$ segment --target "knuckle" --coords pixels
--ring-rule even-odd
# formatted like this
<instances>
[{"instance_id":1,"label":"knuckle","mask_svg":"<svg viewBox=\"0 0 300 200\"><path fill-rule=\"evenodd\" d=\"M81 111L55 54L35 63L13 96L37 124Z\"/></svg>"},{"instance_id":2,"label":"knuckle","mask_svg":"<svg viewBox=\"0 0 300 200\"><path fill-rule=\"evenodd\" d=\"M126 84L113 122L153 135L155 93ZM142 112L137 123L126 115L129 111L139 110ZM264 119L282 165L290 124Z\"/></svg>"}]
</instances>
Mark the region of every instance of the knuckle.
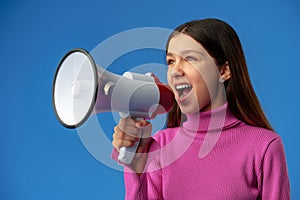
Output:
<instances>
[{"instance_id":1,"label":"knuckle","mask_svg":"<svg viewBox=\"0 0 300 200\"><path fill-rule=\"evenodd\" d=\"M114 128L114 132L118 132L118 126L115 126Z\"/></svg>"},{"instance_id":2,"label":"knuckle","mask_svg":"<svg viewBox=\"0 0 300 200\"><path fill-rule=\"evenodd\" d=\"M118 147L122 147L123 145L123 141L121 140L117 140L117 145Z\"/></svg>"},{"instance_id":3,"label":"knuckle","mask_svg":"<svg viewBox=\"0 0 300 200\"><path fill-rule=\"evenodd\" d=\"M112 140L112 144L115 148L119 148L119 147L116 142L115 139L113 142Z\"/></svg>"},{"instance_id":4,"label":"knuckle","mask_svg":"<svg viewBox=\"0 0 300 200\"><path fill-rule=\"evenodd\" d=\"M117 135L118 140L119 139L123 139L124 137L124 132L118 132Z\"/></svg>"},{"instance_id":5,"label":"knuckle","mask_svg":"<svg viewBox=\"0 0 300 200\"><path fill-rule=\"evenodd\" d=\"M120 140L115 140L111 143L113 143L113 146L117 148L121 148L122 146L122 141Z\"/></svg>"},{"instance_id":6,"label":"knuckle","mask_svg":"<svg viewBox=\"0 0 300 200\"><path fill-rule=\"evenodd\" d=\"M133 145L133 142L129 141L126 141L126 147L129 147Z\"/></svg>"}]
</instances>

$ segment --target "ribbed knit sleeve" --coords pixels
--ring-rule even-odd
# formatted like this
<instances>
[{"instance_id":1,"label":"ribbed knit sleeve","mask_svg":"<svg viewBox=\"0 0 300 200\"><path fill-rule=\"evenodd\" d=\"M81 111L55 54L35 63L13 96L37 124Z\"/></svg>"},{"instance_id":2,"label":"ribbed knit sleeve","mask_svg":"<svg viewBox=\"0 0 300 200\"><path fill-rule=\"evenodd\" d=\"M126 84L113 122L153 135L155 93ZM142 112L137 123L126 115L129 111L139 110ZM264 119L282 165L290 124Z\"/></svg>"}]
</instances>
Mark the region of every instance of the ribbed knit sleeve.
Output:
<instances>
[{"instance_id":1,"label":"ribbed knit sleeve","mask_svg":"<svg viewBox=\"0 0 300 200\"><path fill-rule=\"evenodd\" d=\"M125 199L128 200L144 200L149 199L146 197L147 193L147 177L146 173L142 174L140 177L136 174L132 172L129 172L127 168L126 172L124 172L125 191Z\"/></svg>"},{"instance_id":2,"label":"ribbed knit sleeve","mask_svg":"<svg viewBox=\"0 0 300 200\"><path fill-rule=\"evenodd\" d=\"M261 200L290 200L290 187L289 183L288 174L283 145L281 140L279 137L270 142L267 148L261 164L261 168L259 169L260 179L258 182L261 189Z\"/></svg>"},{"instance_id":3,"label":"ribbed knit sleeve","mask_svg":"<svg viewBox=\"0 0 300 200\"><path fill-rule=\"evenodd\" d=\"M157 171L150 172L146 172L141 175L141 177L138 176L134 173L124 173L125 191L126 192L125 197L126 200L156 200L163 199L162 194L162 181L161 170L157 170Z\"/></svg>"},{"instance_id":4,"label":"ribbed knit sleeve","mask_svg":"<svg viewBox=\"0 0 300 200\"><path fill-rule=\"evenodd\" d=\"M124 173L125 193L125 199L128 200L141 200L146 199L142 196L145 192L147 187L145 179L146 178L146 174L142 174L142 176L138 176L129 166L124 165ZM118 158L119 152L114 148L111 155L112 159L118 162Z\"/></svg>"},{"instance_id":5,"label":"ribbed knit sleeve","mask_svg":"<svg viewBox=\"0 0 300 200\"><path fill-rule=\"evenodd\" d=\"M124 166L124 170L125 194L125 200L155 200L162 199L162 178L161 174L162 172L161 167L159 163L160 156L159 152L160 146L155 140L153 140L150 147L147 161L146 166L143 173L139 176L130 168L128 166ZM115 157L117 156L112 156Z\"/></svg>"}]
</instances>

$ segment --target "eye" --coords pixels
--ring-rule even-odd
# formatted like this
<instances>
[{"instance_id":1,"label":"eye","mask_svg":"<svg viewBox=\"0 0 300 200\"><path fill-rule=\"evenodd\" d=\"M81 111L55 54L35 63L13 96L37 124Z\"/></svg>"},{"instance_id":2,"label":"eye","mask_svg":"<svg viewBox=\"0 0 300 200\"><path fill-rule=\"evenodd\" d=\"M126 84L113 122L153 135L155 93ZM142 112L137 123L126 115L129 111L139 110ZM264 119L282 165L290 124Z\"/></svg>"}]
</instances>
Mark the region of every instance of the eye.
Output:
<instances>
[{"instance_id":1,"label":"eye","mask_svg":"<svg viewBox=\"0 0 300 200\"><path fill-rule=\"evenodd\" d=\"M167 59L166 62L168 66L173 65L175 62L175 60L174 60L170 58L171 59Z\"/></svg>"},{"instance_id":2,"label":"eye","mask_svg":"<svg viewBox=\"0 0 300 200\"><path fill-rule=\"evenodd\" d=\"M196 61L197 59L195 57L191 56L187 56L185 59L185 61L189 62L192 61Z\"/></svg>"}]
</instances>

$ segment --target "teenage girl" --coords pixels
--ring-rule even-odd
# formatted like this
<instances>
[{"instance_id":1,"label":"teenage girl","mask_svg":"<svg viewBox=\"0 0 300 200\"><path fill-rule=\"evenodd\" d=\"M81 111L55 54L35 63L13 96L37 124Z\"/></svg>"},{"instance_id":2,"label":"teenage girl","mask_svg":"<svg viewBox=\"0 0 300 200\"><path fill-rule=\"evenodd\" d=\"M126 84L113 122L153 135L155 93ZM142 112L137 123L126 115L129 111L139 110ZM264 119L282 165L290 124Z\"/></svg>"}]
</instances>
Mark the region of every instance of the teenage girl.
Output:
<instances>
[{"instance_id":1,"label":"teenage girl","mask_svg":"<svg viewBox=\"0 0 300 200\"><path fill-rule=\"evenodd\" d=\"M112 157L116 158L121 147L129 147L139 140L138 135L143 130L143 137L140 141L135 160L124 168L126 199L148 199L193 200L197 199L232 200L262 199L267 200L290 200L290 189L284 150L281 138L275 133L263 112L250 81L245 58L239 38L233 28L223 21L216 19L205 19L188 22L180 26L171 34L167 43L166 55L168 83L175 95L176 103L168 117L168 128L160 131L151 137L151 123L144 120L136 121L130 118L122 119L114 129L113 141L114 151Z\"/></svg>"}]
</instances>

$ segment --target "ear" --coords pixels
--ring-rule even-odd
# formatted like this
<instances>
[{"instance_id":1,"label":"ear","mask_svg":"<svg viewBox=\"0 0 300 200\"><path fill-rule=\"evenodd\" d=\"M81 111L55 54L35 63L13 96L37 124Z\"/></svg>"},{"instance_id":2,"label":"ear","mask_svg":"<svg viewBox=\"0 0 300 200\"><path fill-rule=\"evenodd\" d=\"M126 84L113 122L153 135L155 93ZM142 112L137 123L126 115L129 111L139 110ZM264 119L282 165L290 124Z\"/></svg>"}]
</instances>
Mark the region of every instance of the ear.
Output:
<instances>
[{"instance_id":1,"label":"ear","mask_svg":"<svg viewBox=\"0 0 300 200\"><path fill-rule=\"evenodd\" d=\"M220 71L220 75L219 79L222 84L223 82L229 80L231 78L231 74L230 69L228 62L227 62L221 67Z\"/></svg>"}]
</instances>

